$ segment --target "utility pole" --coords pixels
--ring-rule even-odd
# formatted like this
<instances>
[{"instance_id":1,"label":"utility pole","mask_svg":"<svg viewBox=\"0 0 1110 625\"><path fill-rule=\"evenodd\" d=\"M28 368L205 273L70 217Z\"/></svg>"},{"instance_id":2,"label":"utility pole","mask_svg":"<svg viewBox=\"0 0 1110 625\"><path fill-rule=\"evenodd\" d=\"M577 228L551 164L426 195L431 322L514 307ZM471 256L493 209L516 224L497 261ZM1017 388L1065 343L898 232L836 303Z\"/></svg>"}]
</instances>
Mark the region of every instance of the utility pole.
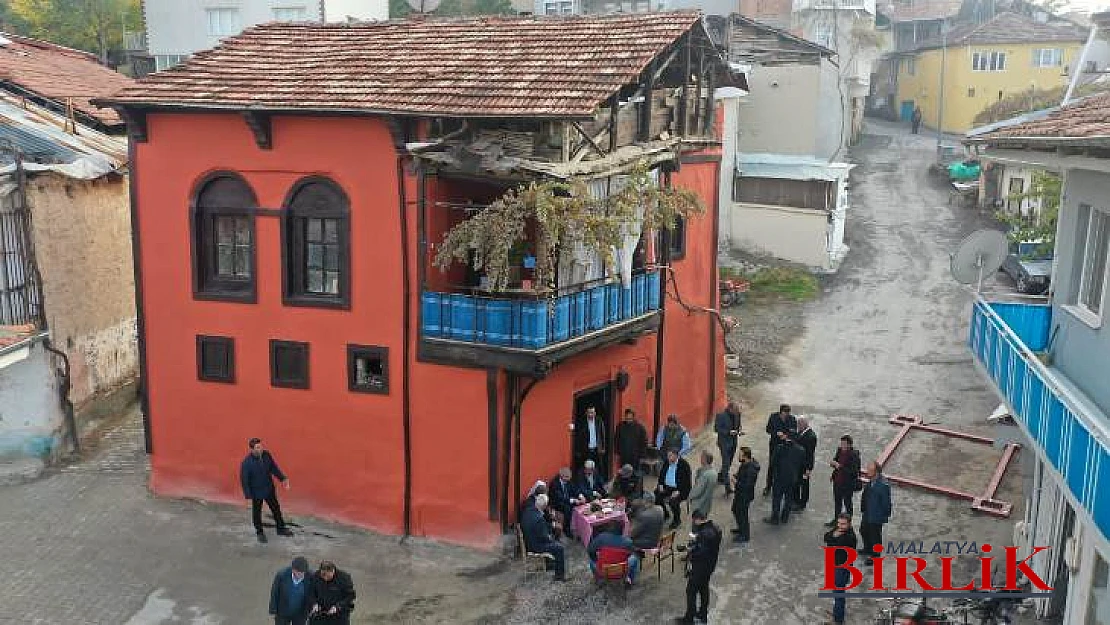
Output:
<instances>
[{"instance_id":1,"label":"utility pole","mask_svg":"<svg viewBox=\"0 0 1110 625\"><path fill-rule=\"evenodd\" d=\"M947 51L947 37L948 27L946 22L942 21L941 27L942 31L942 50L940 80L938 92L938 100L937 143L937 157L940 158L941 154L943 131L944 102L945 92L946 61Z\"/></svg>"}]
</instances>

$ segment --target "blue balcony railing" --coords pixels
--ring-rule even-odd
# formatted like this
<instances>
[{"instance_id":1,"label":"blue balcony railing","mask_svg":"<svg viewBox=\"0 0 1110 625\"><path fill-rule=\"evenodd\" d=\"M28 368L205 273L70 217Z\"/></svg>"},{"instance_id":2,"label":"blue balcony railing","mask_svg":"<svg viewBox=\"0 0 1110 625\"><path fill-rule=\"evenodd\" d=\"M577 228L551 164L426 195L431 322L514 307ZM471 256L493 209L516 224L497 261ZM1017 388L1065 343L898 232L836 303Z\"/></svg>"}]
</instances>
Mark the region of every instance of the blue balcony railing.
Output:
<instances>
[{"instance_id":1,"label":"blue balcony railing","mask_svg":"<svg viewBox=\"0 0 1110 625\"><path fill-rule=\"evenodd\" d=\"M1110 442L1098 420L1105 418L1094 408L1084 407L1086 400L1078 398L1059 378L1059 373L1044 365L1034 352L1043 350L1047 346L1052 317L1051 306L1013 303L989 303L978 299L973 308L969 337L969 347L996 387L1005 398L1016 420L1052 466L1063 478L1070 491L1090 515L1104 536L1110 537Z\"/></svg>"},{"instance_id":2,"label":"blue balcony railing","mask_svg":"<svg viewBox=\"0 0 1110 625\"><path fill-rule=\"evenodd\" d=\"M633 275L630 285L624 286L618 283L605 283L558 296L552 301L543 297L523 299L425 291L422 295L422 336L426 338L440 338L480 344L531 349L540 349L592 333L647 314L659 309L659 273L654 271Z\"/></svg>"}]
</instances>

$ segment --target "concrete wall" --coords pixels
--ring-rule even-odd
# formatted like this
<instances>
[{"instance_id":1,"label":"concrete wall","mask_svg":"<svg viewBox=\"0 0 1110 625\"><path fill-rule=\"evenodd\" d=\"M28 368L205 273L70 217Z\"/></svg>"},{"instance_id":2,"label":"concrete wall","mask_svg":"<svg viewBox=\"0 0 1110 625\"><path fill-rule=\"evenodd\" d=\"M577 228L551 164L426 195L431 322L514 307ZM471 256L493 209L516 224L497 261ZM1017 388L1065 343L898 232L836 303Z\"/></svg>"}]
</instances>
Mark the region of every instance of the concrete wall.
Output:
<instances>
[{"instance_id":1,"label":"concrete wall","mask_svg":"<svg viewBox=\"0 0 1110 625\"><path fill-rule=\"evenodd\" d=\"M819 121L819 108L821 80L821 71L816 64L772 67L755 66L749 76L750 94L740 101L738 151L742 153L772 153L802 155L818 155L818 135L830 126L828 118ZM834 125L839 129L839 121Z\"/></svg>"},{"instance_id":2,"label":"concrete wall","mask_svg":"<svg viewBox=\"0 0 1110 625\"><path fill-rule=\"evenodd\" d=\"M1096 208L1110 209L1110 174L1072 169L1065 174L1064 196L1059 215L1056 246L1056 262L1053 275L1054 330L1057 334L1053 351L1053 365L1094 402L1105 413L1110 412L1110 386L1107 382L1107 373L1110 369L1110 311L1110 293L1103 292L1101 327L1093 327L1074 312L1082 261L1076 252L1082 242L1079 220L1079 204L1084 203Z\"/></svg>"},{"instance_id":3,"label":"concrete wall","mask_svg":"<svg viewBox=\"0 0 1110 625\"><path fill-rule=\"evenodd\" d=\"M47 458L60 448L63 420L51 356L39 341L29 346L6 352L0 356L0 459L31 457Z\"/></svg>"},{"instance_id":4,"label":"concrete wall","mask_svg":"<svg viewBox=\"0 0 1110 625\"><path fill-rule=\"evenodd\" d=\"M324 6L324 19L329 22L341 22L351 18L358 20L388 20L388 0L323 0Z\"/></svg>"},{"instance_id":5,"label":"concrete wall","mask_svg":"<svg viewBox=\"0 0 1110 625\"><path fill-rule=\"evenodd\" d=\"M844 155L839 148L847 145L852 132L851 111L851 100L847 90L841 82L841 75L831 63L826 62L821 64L819 79L817 106L817 120L816 151L814 155L823 158L836 158L843 161Z\"/></svg>"},{"instance_id":6,"label":"concrete wall","mask_svg":"<svg viewBox=\"0 0 1110 625\"><path fill-rule=\"evenodd\" d=\"M750 252L767 255L821 269L830 269L828 249L828 217L826 211L739 203L734 202L731 207L732 217L729 222L732 226L732 244Z\"/></svg>"},{"instance_id":7,"label":"concrete wall","mask_svg":"<svg viewBox=\"0 0 1110 625\"><path fill-rule=\"evenodd\" d=\"M1061 48L1064 54L1063 65L1073 69L1078 60L1083 43L1079 42L1057 42L1048 44L961 46L948 47L944 62L944 107L943 124L945 132L963 133L973 128L976 115L1002 97L1029 92L1032 87L1041 90L1067 85L1069 78L1064 73L1064 67L1033 67L1032 61L1033 50L1037 48ZM914 63L903 61L900 68L896 106L900 108L902 101L913 101L922 108L924 125L935 129L938 122L942 50L925 50L916 55ZM974 52L1006 52L1006 64L1004 71L973 71L972 66Z\"/></svg>"},{"instance_id":8,"label":"concrete wall","mask_svg":"<svg viewBox=\"0 0 1110 625\"><path fill-rule=\"evenodd\" d=\"M789 29L791 24L792 0L739 0L739 11L741 15L781 29Z\"/></svg>"},{"instance_id":9,"label":"concrete wall","mask_svg":"<svg viewBox=\"0 0 1110 625\"><path fill-rule=\"evenodd\" d=\"M127 178L118 176L109 176L93 181L72 180L55 174L44 174L33 177L28 184L28 204L32 213L36 254L43 281L43 293L48 325L54 345L68 354L71 370L71 398L79 412L96 401L133 382L137 374L137 357L129 196Z\"/></svg>"}]
</instances>

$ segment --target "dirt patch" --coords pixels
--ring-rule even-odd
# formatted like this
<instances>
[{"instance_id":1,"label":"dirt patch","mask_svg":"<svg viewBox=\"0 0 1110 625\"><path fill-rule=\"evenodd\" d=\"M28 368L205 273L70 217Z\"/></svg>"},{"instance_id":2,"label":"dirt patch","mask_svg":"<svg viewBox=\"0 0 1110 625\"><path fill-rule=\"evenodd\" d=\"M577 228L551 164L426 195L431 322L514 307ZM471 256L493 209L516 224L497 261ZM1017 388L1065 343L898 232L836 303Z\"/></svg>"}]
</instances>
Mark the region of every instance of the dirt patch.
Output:
<instances>
[{"instance_id":1,"label":"dirt patch","mask_svg":"<svg viewBox=\"0 0 1110 625\"><path fill-rule=\"evenodd\" d=\"M730 351L740 357L739 369L729 377L730 386L745 389L760 383L774 380L782 374L779 356L791 342L804 331L804 305L787 297L771 295L749 297L745 303L729 310L728 314L740 320L739 325L730 332L726 339Z\"/></svg>"}]
</instances>

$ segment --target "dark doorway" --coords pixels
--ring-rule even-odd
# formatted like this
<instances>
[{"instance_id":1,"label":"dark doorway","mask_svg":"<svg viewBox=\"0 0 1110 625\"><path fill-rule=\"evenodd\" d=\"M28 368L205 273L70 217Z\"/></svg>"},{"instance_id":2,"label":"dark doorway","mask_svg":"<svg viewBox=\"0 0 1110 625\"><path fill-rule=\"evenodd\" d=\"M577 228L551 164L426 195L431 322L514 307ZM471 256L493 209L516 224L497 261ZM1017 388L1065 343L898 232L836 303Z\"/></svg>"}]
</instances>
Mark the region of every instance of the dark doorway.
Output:
<instances>
[{"instance_id":1,"label":"dark doorway","mask_svg":"<svg viewBox=\"0 0 1110 625\"><path fill-rule=\"evenodd\" d=\"M576 474L580 469L587 456L588 430L585 414L588 408L593 407L596 411L598 420L602 426L604 450L599 459L598 469L606 480L611 474L611 467L612 399L613 395L611 382L606 384L581 391L575 394L573 408L575 430L572 436L572 469Z\"/></svg>"}]
</instances>

